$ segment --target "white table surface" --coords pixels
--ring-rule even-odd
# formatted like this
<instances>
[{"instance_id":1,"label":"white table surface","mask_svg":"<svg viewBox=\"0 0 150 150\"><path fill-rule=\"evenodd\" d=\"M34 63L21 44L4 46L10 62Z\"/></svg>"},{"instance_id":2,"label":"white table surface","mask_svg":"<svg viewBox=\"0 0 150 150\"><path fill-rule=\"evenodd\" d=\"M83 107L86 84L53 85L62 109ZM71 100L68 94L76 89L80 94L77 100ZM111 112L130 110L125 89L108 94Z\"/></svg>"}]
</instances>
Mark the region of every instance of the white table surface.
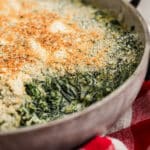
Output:
<instances>
[{"instance_id":1,"label":"white table surface","mask_svg":"<svg viewBox=\"0 0 150 150\"><path fill-rule=\"evenodd\" d=\"M141 0L140 5L139 4L138 9L147 22L150 23L150 0Z\"/></svg>"}]
</instances>

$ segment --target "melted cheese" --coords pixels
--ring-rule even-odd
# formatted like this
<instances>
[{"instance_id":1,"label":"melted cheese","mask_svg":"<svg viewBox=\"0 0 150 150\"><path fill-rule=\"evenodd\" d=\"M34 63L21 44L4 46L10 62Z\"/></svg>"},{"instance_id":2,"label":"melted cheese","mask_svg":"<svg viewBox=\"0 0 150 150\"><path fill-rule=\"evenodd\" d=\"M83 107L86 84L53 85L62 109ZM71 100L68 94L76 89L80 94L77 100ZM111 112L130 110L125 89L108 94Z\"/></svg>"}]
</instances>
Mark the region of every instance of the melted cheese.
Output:
<instances>
[{"instance_id":1,"label":"melted cheese","mask_svg":"<svg viewBox=\"0 0 150 150\"><path fill-rule=\"evenodd\" d=\"M62 33L68 33L72 31L69 27L62 22L60 21L54 21L50 26L50 32L55 33L59 32Z\"/></svg>"},{"instance_id":2,"label":"melted cheese","mask_svg":"<svg viewBox=\"0 0 150 150\"><path fill-rule=\"evenodd\" d=\"M47 52L38 42L33 39L30 39L29 43L30 43L32 51L37 55L38 55L40 59L44 62L46 62L48 57L48 53Z\"/></svg>"},{"instance_id":3,"label":"melted cheese","mask_svg":"<svg viewBox=\"0 0 150 150\"><path fill-rule=\"evenodd\" d=\"M19 77L21 76L17 76L17 78L13 80L9 80L8 83L11 89L15 95L23 95L24 91L24 84L22 78Z\"/></svg>"},{"instance_id":4,"label":"melted cheese","mask_svg":"<svg viewBox=\"0 0 150 150\"><path fill-rule=\"evenodd\" d=\"M65 50L59 50L54 53L54 57L57 59L66 59L67 58L67 54Z\"/></svg>"}]
</instances>

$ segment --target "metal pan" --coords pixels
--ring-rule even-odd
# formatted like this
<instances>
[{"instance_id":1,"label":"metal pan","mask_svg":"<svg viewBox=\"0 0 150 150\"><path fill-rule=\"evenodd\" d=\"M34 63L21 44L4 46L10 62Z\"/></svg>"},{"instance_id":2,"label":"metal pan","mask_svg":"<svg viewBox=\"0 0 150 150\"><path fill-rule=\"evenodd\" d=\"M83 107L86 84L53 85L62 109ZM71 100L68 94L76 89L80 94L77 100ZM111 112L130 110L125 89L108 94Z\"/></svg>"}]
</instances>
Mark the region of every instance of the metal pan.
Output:
<instances>
[{"instance_id":1,"label":"metal pan","mask_svg":"<svg viewBox=\"0 0 150 150\"><path fill-rule=\"evenodd\" d=\"M16 131L5 133L0 133L0 150L53 150L57 149L59 150L65 149L65 150L69 149L73 149L92 137L97 134L105 134L112 125L126 110L132 103L136 97L139 91L146 74L147 67L148 65L150 42L147 25L141 16L134 7L129 4L129 3L122 0L88 0L91 4L104 9L109 9L113 10L116 15L116 17L121 16L122 21L129 27L134 25L136 30L139 34L142 41L145 47L144 53L141 61L139 65L134 73L126 82L113 92L101 101L94 104L84 110L84 111L73 114L63 119L58 120L48 123L44 125L37 125L30 127L19 129ZM139 1L134 0L131 4L137 5Z\"/></svg>"}]
</instances>

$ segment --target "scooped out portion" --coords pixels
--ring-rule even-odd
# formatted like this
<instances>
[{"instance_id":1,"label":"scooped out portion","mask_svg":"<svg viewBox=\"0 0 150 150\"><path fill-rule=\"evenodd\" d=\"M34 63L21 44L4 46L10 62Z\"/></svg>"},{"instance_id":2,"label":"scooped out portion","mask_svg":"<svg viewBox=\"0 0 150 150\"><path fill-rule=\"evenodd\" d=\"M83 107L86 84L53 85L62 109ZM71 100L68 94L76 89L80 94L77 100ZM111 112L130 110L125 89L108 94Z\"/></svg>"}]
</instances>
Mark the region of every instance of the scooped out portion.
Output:
<instances>
[{"instance_id":1,"label":"scooped out portion","mask_svg":"<svg viewBox=\"0 0 150 150\"><path fill-rule=\"evenodd\" d=\"M107 10L100 10L89 5L86 5L80 0L8 0L4 1L0 0L0 131L12 130L21 127L44 123L57 119L65 117L66 115L80 111L106 96L119 86L133 73L140 61L143 53L143 45L140 41L137 33L132 29L127 29Z\"/></svg>"}]
</instances>

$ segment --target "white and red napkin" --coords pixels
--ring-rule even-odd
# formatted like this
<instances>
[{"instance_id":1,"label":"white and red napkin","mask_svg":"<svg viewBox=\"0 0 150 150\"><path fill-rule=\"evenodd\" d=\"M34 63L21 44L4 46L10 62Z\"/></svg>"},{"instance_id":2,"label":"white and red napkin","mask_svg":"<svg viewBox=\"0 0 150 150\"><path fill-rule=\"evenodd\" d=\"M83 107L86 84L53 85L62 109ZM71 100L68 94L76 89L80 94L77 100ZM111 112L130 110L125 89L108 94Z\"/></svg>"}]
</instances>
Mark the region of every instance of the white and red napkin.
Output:
<instances>
[{"instance_id":1,"label":"white and red napkin","mask_svg":"<svg viewBox=\"0 0 150 150\"><path fill-rule=\"evenodd\" d=\"M120 141L114 138L109 137L105 137L97 136L95 138L81 148L80 150L128 150L126 146Z\"/></svg>"},{"instance_id":2,"label":"white and red napkin","mask_svg":"<svg viewBox=\"0 0 150 150\"><path fill-rule=\"evenodd\" d=\"M90 142L83 146L80 150L150 150L150 79L149 81L145 81L138 96L133 105L131 111L131 120L127 128L122 129L116 132L107 135L108 137L97 136L90 141ZM125 119L128 120L128 118Z\"/></svg>"}]
</instances>

